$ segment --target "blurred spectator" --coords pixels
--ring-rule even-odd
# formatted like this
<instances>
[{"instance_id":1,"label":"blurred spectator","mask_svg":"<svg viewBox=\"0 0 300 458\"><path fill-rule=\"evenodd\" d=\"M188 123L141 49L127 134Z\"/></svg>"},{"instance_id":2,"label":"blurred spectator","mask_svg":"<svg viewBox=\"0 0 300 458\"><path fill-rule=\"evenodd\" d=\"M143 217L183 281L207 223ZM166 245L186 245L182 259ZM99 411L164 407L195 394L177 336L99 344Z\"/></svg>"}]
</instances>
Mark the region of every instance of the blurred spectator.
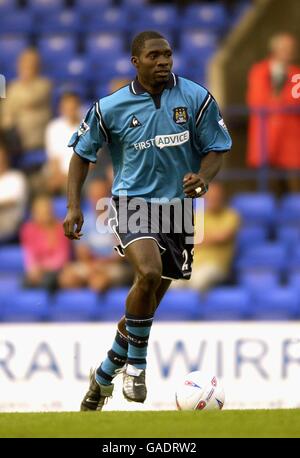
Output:
<instances>
[{"instance_id":1,"label":"blurred spectator","mask_svg":"<svg viewBox=\"0 0 300 458\"><path fill-rule=\"evenodd\" d=\"M71 246L69 241L64 235L61 221L57 220L54 215L52 205L52 201L50 197L45 195L40 195L34 199L31 212L31 220L23 224L20 235L22 248L24 249L26 277L25 282L26 286L33 287L44 287L50 289L55 289L56 285L57 276L59 272L70 259L70 250Z\"/></svg>"},{"instance_id":2,"label":"blurred spectator","mask_svg":"<svg viewBox=\"0 0 300 458\"><path fill-rule=\"evenodd\" d=\"M51 92L51 84L49 80L40 76L40 58L37 51L31 48L24 51L20 56L18 60L18 78L9 85L7 93L7 97L3 102L2 123L3 129L15 129L20 138L22 146L24 152L40 149L44 147L44 136L46 126L51 116L50 100Z\"/></svg>"},{"instance_id":3,"label":"blurred spectator","mask_svg":"<svg viewBox=\"0 0 300 458\"><path fill-rule=\"evenodd\" d=\"M49 123L46 129L46 152L48 157L48 161L45 167L46 178L47 184L47 188L50 193L58 193L65 192L70 159L73 153L72 149L67 146L70 138L79 125L81 117L81 107L79 95L70 92L62 95L59 105L59 112L60 116Z\"/></svg>"},{"instance_id":4,"label":"blurred spectator","mask_svg":"<svg viewBox=\"0 0 300 458\"><path fill-rule=\"evenodd\" d=\"M289 170L300 169L300 140L299 136L300 126L300 106L299 99L293 98L293 87L292 78L293 74L300 74L300 67L292 65L296 55L297 45L296 40L291 34L278 34L270 39L270 56L266 59L255 64L250 71L249 75L247 99L250 109L257 111L250 116L248 152L247 158L249 166L258 167L267 164L275 168ZM287 184L290 191L300 191L299 177L290 177ZM267 109L270 114L266 114L264 119L259 115L258 110Z\"/></svg>"},{"instance_id":5,"label":"blurred spectator","mask_svg":"<svg viewBox=\"0 0 300 458\"><path fill-rule=\"evenodd\" d=\"M25 212L27 199L27 192L26 179L22 172L16 170L10 169L8 155L5 143L0 139L0 241L12 241L17 235L19 227Z\"/></svg>"},{"instance_id":6,"label":"blurred spectator","mask_svg":"<svg viewBox=\"0 0 300 458\"><path fill-rule=\"evenodd\" d=\"M100 216L103 212L96 210L96 206L99 199L109 198L110 194L110 186L108 181L100 180L93 180L88 185L88 208L85 209L84 216L83 237L78 241L74 242L75 255L76 261L70 263L66 265L59 278L59 285L63 288L70 288L89 287L95 291L102 292L113 286L121 286L129 283L131 278L131 272L128 264L117 255L112 246L117 243L114 236L109 230L107 226Z\"/></svg>"},{"instance_id":7,"label":"blurred spectator","mask_svg":"<svg viewBox=\"0 0 300 458\"><path fill-rule=\"evenodd\" d=\"M204 228L204 233L203 242L199 244L195 244L194 252L193 271L190 282L182 280L174 283L175 287L189 287L198 290L202 292L217 284L228 280L230 274L234 254L235 240L240 224L240 219L236 211L230 208L226 205L223 185L218 182L212 182L205 197ZM199 212L196 215L196 222L195 226L197 229L197 218L203 218L203 214Z\"/></svg>"}]
</instances>

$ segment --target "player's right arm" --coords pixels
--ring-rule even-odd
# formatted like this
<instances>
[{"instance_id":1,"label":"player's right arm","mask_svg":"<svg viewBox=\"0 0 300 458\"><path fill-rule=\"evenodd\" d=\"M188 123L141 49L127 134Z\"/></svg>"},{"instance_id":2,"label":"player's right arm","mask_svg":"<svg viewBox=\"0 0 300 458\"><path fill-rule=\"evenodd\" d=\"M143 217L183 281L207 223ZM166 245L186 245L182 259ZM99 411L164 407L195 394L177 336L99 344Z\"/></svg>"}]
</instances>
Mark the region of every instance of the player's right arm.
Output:
<instances>
[{"instance_id":1,"label":"player's right arm","mask_svg":"<svg viewBox=\"0 0 300 458\"><path fill-rule=\"evenodd\" d=\"M65 236L71 239L79 239L81 235L81 231L84 220L80 205L80 199L82 188L88 172L89 166L89 162L78 155L79 154L74 153L71 159L69 169L67 187L67 206L68 210L63 224Z\"/></svg>"},{"instance_id":2,"label":"player's right arm","mask_svg":"<svg viewBox=\"0 0 300 458\"><path fill-rule=\"evenodd\" d=\"M82 188L88 172L90 162L96 163L97 159L97 152L102 145L108 138L108 134L100 110L98 101L92 107L86 115L77 132L75 132L69 142L68 146L73 147L74 153L71 159L69 169L67 184L67 205L68 211L63 224L65 236L71 239L79 239L81 235L81 231L84 220L80 205L80 200Z\"/></svg>"}]
</instances>

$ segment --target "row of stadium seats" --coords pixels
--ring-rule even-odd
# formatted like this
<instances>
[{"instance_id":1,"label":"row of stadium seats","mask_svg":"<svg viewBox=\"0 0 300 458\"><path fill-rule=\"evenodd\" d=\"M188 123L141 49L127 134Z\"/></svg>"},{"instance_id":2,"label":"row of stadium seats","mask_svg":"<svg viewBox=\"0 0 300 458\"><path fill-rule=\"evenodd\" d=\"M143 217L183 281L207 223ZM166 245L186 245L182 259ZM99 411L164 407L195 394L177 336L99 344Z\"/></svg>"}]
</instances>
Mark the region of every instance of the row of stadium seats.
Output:
<instances>
[{"instance_id":1,"label":"row of stadium seats","mask_svg":"<svg viewBox=\"0 0 300 458\"><path fill-rule=\"evenodd\" d=\"M271 268L250 268L241 270L237 275L237 280L238 286L246 289L249 293L254 294L265 289L276 289L281 288L283 284L299 291L300 289L300 268L293 270L288 274L282 277L279 272ZM9 268L5 272L1 272L0 277L0 289L8 291L17 291L22 289L22 271L17 271L11 272Z\"/></svg>"},{"instance_id":2,"label":"row of stadium seats","mask_svg":"<svg viewBox=\"0 0 300 458\"><path fill-rule=\"evenodd\" d=\"M299 290L292 287L276 288L269 290L264 289L251 295L246 289L239 287L224 287L215 289L201 298L197 292L184 290L170 290L163 300L156 314L156 319L173 321L182 320L234 320L238 319L261 320L291 320L300 318L300 303ZM114 321L124 313L125 300L128 293L128 289L118 289L109 292L103 296L87 290L80 290L62 291L50 296L43 290L10 291L0 292L0 321L11 322L46 321L59 321L66 322L98 320L103 321Z\"/></svg>"},{"instance_id":3,"label":"row of stadium seats","mask_svg":"<svg viewBox=\"0 0 300 458\"><path fill-rule=\"evenodd\" d=\"M246 247L237 257L235 264L235 270L238 272L244 272L256 269L271 271L283 278L286 271L288 275L296 270L300 269L300 246L291 245L290 250L284 243L276 242L266 242L264 243L257 243ZM0 248L0 274L10 272L11 274L24 272L24 266L22 249L17 245L5 245Z\"/></svg>"},{"instance_id":4,"label":"row of stadium seats","mask_svg":"<svg viewBox=\"0 0 300 458\"><path fill-rule=\"evenodd\" d=\"M282 198L280 202L277 202L275 197L270 193L238 193L231 201L231 205L241 214L244 224L261 224L270 225L274 224L278 225L293 224L300 226L300 193L288 194Z\"/></svg>"},{"instance_id":5,"label":"row of stadium seats","mask_svg":"<svg viewBox=\"0 0 300 458\"><path fill-rule=\"evenodd\" d=\"M58 35L44 36L37 41L37 47L40 52L43 64L43 72L48 76L58 82L64 80L85 84L90 81L94 82L105 81L113 77L122 77L134 75L134 69L130 61L130 54L124 51L124 37L119 33L102 33L96 34L92 33L86 36L85 40L80 40L80 46L84 52L78 53L78 42L70 35ZM174 53L174 72L183 75L188 72L192 75L204 73L207 62L215 52L217 40L215 34L196 31L185 32L182 42L183 46ZM27 37L0 37L0 64L3 72L9 80L16 76L16 64L18 55L29 45ZM105 65L102 64L105 58Z\"/></svg>"},{"instance_id":6,"label":"row of stadium seats","mask_svg":"<svg viewBox=\"0 0 300 458\"><path fill-rule=\"evenodd\" d=\"M1 0L0 4L1 20L1 33L21 32L32 33L31 25L35 24L35 32L42 33L67 31L71 32L86 31L91 29L98 30L120 30L127 31L138 26L148 30L153 28L179 30L185 28L198 27L205 30L215 30L221 32L226 28L230 19L223 5L219 4L190 5L186 7L184 11L178 11L175 5L146 5L140 2L138 7L128 0L119 6L112 5L109 1L104 2L100 0L80 1L71 8L66 8L63 2L35 0L27 2L27 7L21 9L13 8L13 2Z\"/></svg>"},{"instance_id":7,"label":"row of stadium seats","mask_svg":"<svg viewBox=\"0 0 300 458\"><path fill-rule=\"evenodd\" d=\"M274 197L271 193L238 193L230 200L229 205L237 211L242 218L242 230L239 237L239 244L244 244L248 240L251 242L262 242L268 240L271 229L273 228L273 232L279 240L290 242L298 242L297 229L300 229L300 193L293 193L287 194L278 201ZM53 199L54 210L57 218L64 218L67 202L65 196L58 196ZM83 208L87 204L83 199Z\"/></svg>"},{"instance_id":8,"label":"row of stadium seats","mask_svg":"<svg viewBox=\"0 0 300 458\"><path fill-rule=\"evenodd\" d=\"M270 193L238 193L230 200L229 205L237 211L242 219L242 226L238 236L238 247L243 247L247 245L253 245L256 243L263 243L269 241L271 235L273 240L281 241L288 246L299 242L300 232L300 193L295 193L287 194L278 201ZM64 218L66 209L67 201L65 196L58 196L53 198L53 203L55 215L60 219ZM46 156L41 154L41 161L46 160ZM84 209L87 203L83 200L82 205Z\"/></svg>"},{"instance_id":9,"label":"row of stadium seats","mask_svg":"<svg viewBox=\"0 0 300 458\"><path fill-rule=\"evenodd\" d=\"M88 58L109 56L118 57L129 51L126 47L127 40L133 38L135 31L125 37L121 32L110 32L104 31L96 32L92 29L82 37L78 37L68 33L54 34L51 33L40 36L35 43L43 58L54 60L62 57L70 59L78 56L78 51L83 52ZM179 46L180 52L186 53L188 58L199 56L200 58L215 51L217 43L217 35L212 32L204 32L199 30L190 29L182 33L179 39ZM13 35L0 35L0 48L2 59L9 56L14 58L31 43L28 39L27 35L17 33Z\"/></svg>"},{"instance_id":10,"label":"row of stadium seats","mask_svg":"<svg viewBox=\"0 0 300 458\"><path fill-rule=\"evenodd\" d=\"M79 1L65 0L0 0L0 69L8 82L16 77L16 65L18 54L28 46L37 46L42 57L44 74L54 82L55 92L53 99L53 105L56 110L58 96L66 90L76 91L86 103L110 93L109 81L113 78L130 78L134 76L134 69L130 62L129 49L133 36L140 31L147 29L154 29L161 32L169 40L176 52L174 56L174 72L206 85L206 68L209 60L215 52L219 39L234 22L248 4L246 0L229 14L222 3L193 4L182 9L171 4L149 5L146 0L128 0L124 1L96 0Z\"/></svg>"},{"instance_id":11,"label":"row of stadium seats","mask_svg":"<svg viewBox=\"0 0 300 458\"><path fill-rule=\"evenodd\" d=\"M235 264L236 272L254 269L262 269L271 270L282 276L286 270L289 273L296 269L300 269L300 244L296 245L292 242L288 241L288 243L275 241L275 242L255 242L245 244L243 248L238 255ZM0 248L0 273L9 272L24 272L23 256L22 249L17 245L2 245ZM298 232L298 241L299 239L299 230Z\"/></svg>"}]
</instances>

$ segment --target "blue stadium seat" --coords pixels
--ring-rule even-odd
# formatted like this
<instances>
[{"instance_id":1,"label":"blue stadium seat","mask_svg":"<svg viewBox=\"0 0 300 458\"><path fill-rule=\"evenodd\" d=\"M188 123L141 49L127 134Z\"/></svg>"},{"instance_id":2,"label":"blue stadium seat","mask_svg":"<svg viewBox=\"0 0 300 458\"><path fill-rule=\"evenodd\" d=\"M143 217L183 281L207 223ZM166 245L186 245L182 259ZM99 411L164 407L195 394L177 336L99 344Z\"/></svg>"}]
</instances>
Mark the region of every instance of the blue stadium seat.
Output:
<instances>
[{"instance_id":1,"label":"blue stadium seat","mask_svg":"<svg viewBox=\"0 0 300 458\"><path fill-rule=\"evenodd\" d=\"M187 59L192 59L197 62L205 63L208 59L212 57L217 48L217 37L214 33L208 32L204 32L200 30L187 30L181 34L180 41L180 51L185 54ZM198 66L201 64L199 63Z\"/></svg>"},{"instance_id":2,"label":"blue stadium seat","mask_svg":"<svg viewBox=\"0 0 300 458\"><path fill-rule=\"evenodd\" d=\"M300 268L300 246L294 246L291 254L288 260L288 270L290 270L292 271Z\"/></svg>"},{"instance_id":3,"label":"blue stadium seat","mask_svg":"<svg viewBox=\"0 0 300 458\"><path fill-rule=\"evenodd\" d=\"M201 301L198 292L186 289L172 289L167 292L155 314L155 320L176 321L180 321L193 320L198 319L201 315Z\"/></svg>"},{"instance_id":4,"label":"blue stadium seat","mask_svg":"<svg viewBox=\"0 0 300 458\"><path fill-rule=\"evenodd\" d=\"M177 30L178 24L179 19L176 7L172 5L154 5L152 6L147 6L139 10L138 9L138 14L135 19L135 23L137 28L143 28L146 30L169 29L173 29Z\"/></svg>"},{"instance_id":5,"label":"blue stadium seat","mask_svg":"<svg viewBox=\"0 0 300 458\"><path fill-rule=\"evenodd\" d=\"M260 243L246 249L236 261L236 265L238 269L261 268L274 269L279 271L283 271L286 268L288 259L287 254L287 250L284 244L277 242L270 243Z\"/></svg>"},{"instance_id":6,"label":"blue stadium seat","mask_svg":"<svg viewBox=\"0 0 300 458\"><path fill-rule=\"evenodd\" d=\"M58 61L51 59L52 60L43 59L43 73L55 80L57 82L64 82L66 81L76 83L80 83L84 84L88 75L88 67L87 61L85 57L77 56L71 56L64 59L59 59Z\"/></svg>"},{"instance_id":7,"label":"blue stadium seat","mask_svg":"<svg viewBox=\"0 0 300 458\"><path fill-rule=\"evenodd\" d=\"M45 151L46 150L30 150L32 151L28 151L24 154L18 157L17 162L17 166L24 171L40 167L46 162L47 158Z\"/></svg>"},{"instance_id":8,"label":"blue stadium seat","mask_svg":"<svg viewBox=\"0 0 300 458\"><path fill-rule=\"evenodd\" d=\"M18 57L23 50L27 48L28 42L26 37L21 35L9 36L0 36L0 59L1 71L7 78L7 72L10 71L15 74L16 72L16 62Z\"/></svg>"},{"instance_id":9,"label":"blue stadium seat","mask_svg":"<svg viewBox=\"0 0 300 458\"><path fill-rule=\"evenodd\" d=\"M91 14L89 13L95 14L101 11L105 8L110 7L112 4L112 0L83 0L85 1L80 0L76 0L75 5L75 9L81 14Z\"/></svg>"},{"instance_id":10,"label":"blue stadium seat","mask_svg":"<svg viewBox=\"0 0 300 458\"><path fill-rule=\"evenodd\" d=\"M136 71L132 64L130 60L130 56L128 55L123 55L119 57L118 57L111 62L111 70L113 71L116 78L122 78L129 77L130 79L134 77L136 73Z\"/></svg>"},{"instance_id":11,"label":"blue stadium seat","mask_svg":"<svg viewBox=\"0 0 300 458\"><path fill-rule=\"evenodd\" d=\"M276 234L277 236L277 240L285 244L288 249L291 249L296 246L300 244L300 218L299 220L299 227L289 226L278 226L277 229Z\"/></svg>"},{"instance_id":12,"label":"blue stadium seat","mask_svg":"<svg viewBox=\"0 0 300 458\"><path fill-rule=\"evenodd\" d=\"M27 0L27 8L32 11L36 13L41 13L46 14L50 13L54 11L62 10L64 8L64 4L65 4L64 0Z\"/></svg>"},{"instance_id":13,"label":"blue stadium seat","mask_svg":"<svg viewBox=\"0 0 300 458\"><path fill-rule=\"evenodd\" d=\"M238 281L239 285L246 289L250 292L254 293L257 291L267 290L270 288L278 287L280 283L280 276L277 270L267 269L251 268L253 269L246 269L238 272Z\"/></svg>"},{"instance_id":14,"label":"blue stadium seat","mask_svg":"<svg viewBox=\"0 0 300 458\"><path fill-rule=\"evenodd\" d=\"M204 67L200 70L195 69L194 67L189 67L188 65L185 76L189 79L197 83L202 85L202 86L206 87L208 86L206 66L204 69Z\"/></svg>"},{"instance_id":15,"label":"blue stadium seat","mask_svg":"<svg viewBox=\"0 0 300 458\"><path fill-rule=\"evenodd\" d=\"M67 200L66 196L57 196L53 198L53 207L54 213L57 218L63 220L66 214Z\"/></svg>"},{"instance_id":16,"label":"blue stadium seat","mask_svg":"<svg viewBox=\"0 0 300 458\"><path fill-rule=\"evenodd\" d=\"M148 2L148 0L123 0L122 2L122 6L127 8L131 10L129 11L137 12L142 9L144 9Z\"/></svg>"},{"instance_id":17,"label":"blue stadium seat","mask_svg":"<svg viewBox=\"0 0 300 458\"><path fill-rule=\"evenodd\" d=\"M277 217L277 223L282 225L291 224L298 225L296 226L300 227L300 193L291 193L282 198L279 207Z\"/></svg>"},{"instance_id":18,"label":"blue stadium seat","mask_svg":"<svg viewBox=\"0 0 300 458\"><path fill-rule=\"evenodd\" d=\"M292 288L283 287L285 288L276 287L278 288L268 288L256 293L255 298L251 304L251 318L257 320L290 320L298 318L300 317L300 311L299 292Z\"/></svg>"},{"instance_id":19,"label":"blue stadium seat","mask_svg":"<svg viewBox=\"0 0 300 458\"><path fill-rule=\"evenodd\" d=\"M266 193L241 193L236 195L232 198L231 203L232 207L238 211L242 217L244 223L249 224L269 224L275 220L276 210L276 205L274 197L270 194Z\"/></svg>"},{"instance_id":20,"label":"blue stadium seat","mask_svg":"<svg viewBox=\"0 0 300 458\"><path fill-rule=\"evenodd\" d=\"M294 270L289 273L288 280L288 286L298 291L299 294L300 292L300 265L299 268Z\"/></svg>"},{"instance_id":21,"label":"blue stadium seat","mask_svg":"<svg viewBox=\"0 0 300 458\"><path fill-rule=\"evenodd\" d=\"M18 245L7 245L9 246L0 247L0 272L7 273L24 273L24 262L22 248Z\"/></svg>"},{"instance_id":22,"label":"blue stadium seat","mask_svg":"<svg viewBox=\"0 0 300 458\"><path fill-rule=\"evenodd\" d=\"M52 12L46 14L42 13L36 15L36 20L35 31L40 34L54 34L75 33L79 31L81 27L80 19L78 14L75 11L68 9L61 10Z\"/></svg>"},{"instance_id":23,"label":"blue stadium seat","mask_svg":"<svg viewBox=\"0 0 300 458\"><path fill-rule=\"evenodd\" d=\"M29 34L33 32L33 24L34 24L32 15L26 11L21 10L17 10L9 13L7 12L0 16L0 35L9 34Z\"/></svg>"},{"instance_id":24,"label":"blue stadium seat","mask_svg":"<svg viewBox=\"0 0 300 458\"><path fill-rule=\"evenodd\" d=\"M23 279L22 275L13 273L8 274L4 273L0 273L0 291L14 291L20 289L22 285L22 281ZM1 305L1 301L0 299L0 303Z\"/></svg>"},{"instance_id":25,"label":"blue stadium seat","mask_svg":"<svg viewBox=\"0 0 300 458\"><path fill-rule=\"evenodd\" d=\"M96 293L92 291L83 289L73 290L62 290L56 293L55 297L54 297L49 311L50 315L50 321L68 322L89 321L95 319L98 313L98 298Z\"/></svg>"},{"instance_id":26,"label":"blue stadium seat","mask_svg":"<svg viewBox=\"0 0 300 458\"><path fill-rule=\"evenodd\" d=\"M129 290L128 288L117 288L108 291L105 295L104 301L100 305L100 319L103 321L111 321L115 322L120 319L120 318L125 312L125 304L126 300Z\"/></svg>"},{"instance_id":27,"label":"blue stadium seat","mask_svg":"<svg viewBox=\"0 0 300 458\"><path fill-rule=\"evenodd\" d=\"M63 35L56 34L52 35L45 35L38 40L38 47L41 54L43 60L47 60L52 59L56 61L60 60L69 59L75 56L76 52L76 43L72 35Z\"/></svg>"},{"instance_id":28,"label":"blue stadium seat","mask_svg":"<svg viewBox=\"0 0 300 458\"><path fill-rule=\"evenodd\" d=\"M16 0L0 0L0 14L1 16L6 13L8 13L17 9L18 5Z\"/></svg>"},{"instance_id":29,"label":"blue stadium seat","mask_svg":"<svg viewBox=\"0 0 300 458\"><path fill-rule=\"evenodd\" d=\"M94 95L94 99L99 99L106 96L110 93L110 84L105 82L102 82L98 84L95 84L93 93Z\"/></svg>"},{"instance_id":30,"label":"blue stadium seat","mask_svg":"<svg viewBox=\"0 0 300 458\"><path fill-rule=\"evenodd\" d=\"M116 33L127 31L131 27L131 23L128 10L120 8L114 7L109 7L111 8L101 9L95 12L93 12L87 15L82 26L82 30L88 33L93 31L93 33L102 32L118 32Z\"/></svg>"},{"instance_id":31,"label":"blue stadium seat","mask_svg":"<svg viewBox=\"0 0 300 458\"><path fill-rule=\"evenodd\" d=\"M204 300L204 305L202 311L202 318L205 320L217 320L215 321L246 319L249 317L250 297L248 292L246 289L237 287L218 287L207 293L207 294Z\"/></svg>"},{"instance_id":32,"label":"blue stadium seat","mask_svg":"<svg viewBox=\"0 0 300 458\"><path fill-rule=\"evenodd\" d=\"M189 68L186 57L184 53L177 52L173 52L173 68L172 70L174 73L184 77L187 76Z\"/></svg>"},{"instance_id":33,"label":"blue stadium seat","mask_svg":"<svg viewBox=\"0 0 300 458\"><path fill-rule=\"evenodd\" d=\"M203 30L210 30L223 31L227 25L228 21L226 11L223 5L219 3L217 4L208 4L196 5L191 5L187 7L183 19L183 28L188 29L188 28L197 27Z\"/></svg>"},{"instance_id":34,"label":"blue stadium seat","mask_svg":"<svg viewBox=\"0 0 300 458\"><path fill-rule=\"evenodd\" d=\"M199 317L201 312L200 305L199 293L194 291L176 289L168 291L155 315L155 319L160 320L168 320L172 321L185 320L193 320ZM112 290L107 293L105 297L105 302L101 309L100 314L102 321L114 321L124 314L125 310L125 304L128 293L128 288L117 288L119 289Z\"/></svg>"},{"instance_id":35,"label":"blue stadium seat","mask_svg":"<svg viewBox=\"0 0 300 458\"><path fill-rule=\"evenodd\" d=\"M249 247L261 242L266 242L268 234L268 228L262 225L254 226L245 226L240 229L237 235L237 250L242 251Z\"/></svg>"},{"instance_id":36,"label":"blue stadium seat","mask_svg":"<svg viewBox=\"0 0 300 458\"><path fill-rule=\"evenodd\" d=\"M9 297L6 298L4 308L2 311L2 320L8 322L32 322L43 321L48 318L48 303L49 299L47 291L36 289L29 290L22 289L13 292L9 290Z\"/></svg>"},{"instance_id":37,"label":"blue stadium seat","mask_svg":"<svg viewBox=\"0 0 300 458\"><path fill-rule=\"evenodd\" d=\"M119 56L123 53L123 40L122 35L114 33L107 33L103 32L98 34L91 34L87 36L86 41L86 51L88 56L95 56L99 58L109 58L114 59Z\"/></svg>"},{"instance_id":38,"label":"blue stadium seat","mask_svg":"<svg viewBox=\"0 0 300 458\"><path fill-rule=\"evenodd\" d=\"M100 59L94 56L89 59L88 69L89 71L89 77L90 81L94 81L98 87L102 87L104 82L107 85L106 96L109 92L109 86L110 80L115 78L126 79L132 80L136 73L134 68L130 61L130 56L123 54L117 57L106 62L105 67Z\"/></svg>"},{"instance_id":39,"label":"blue stadium seat","mask_svg":"<svg viewBox=\"0 0 300 458\"><path fill-rule=\"evenodd\" d=\"M66 77L69 81L73 81L84 82L87 77L87 60L83 57L82 57L77 56L67 61L66 66Z\"/></svg>"}]
</instances>

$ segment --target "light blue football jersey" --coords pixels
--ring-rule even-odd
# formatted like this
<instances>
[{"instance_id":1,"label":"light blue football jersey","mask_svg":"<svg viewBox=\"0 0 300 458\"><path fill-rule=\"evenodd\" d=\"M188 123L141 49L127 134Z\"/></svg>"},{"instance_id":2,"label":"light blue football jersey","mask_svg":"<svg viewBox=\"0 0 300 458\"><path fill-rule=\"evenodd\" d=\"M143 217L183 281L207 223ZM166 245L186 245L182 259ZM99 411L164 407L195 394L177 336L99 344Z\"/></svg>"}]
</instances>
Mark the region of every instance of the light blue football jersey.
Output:
<instances>
[{"instance_id":1,"label":"light blue football jersey","mask_svg":"<svg viewBox=\"0 0 300 458\"><path fill-rule=\"evenodd\" d=\"M201 166L201 161L209 151L213 151L222 153L231 149L231 139L216 102L210 93L202 86L185 78L178 77L172 73L169 81L160 95L152 95L143 88L137 79L110 95L101 99L92 106L78 130L73 135L69 144L79 156L91 162L96 162L98 151L106 141L111 155L114 172L112 194L116 196L127 193L128 196L138 196L149 200L153 198L184 198L183 185L183 178L186 173L191 172L197 173Z\"/></svg>"}]
</instances>

